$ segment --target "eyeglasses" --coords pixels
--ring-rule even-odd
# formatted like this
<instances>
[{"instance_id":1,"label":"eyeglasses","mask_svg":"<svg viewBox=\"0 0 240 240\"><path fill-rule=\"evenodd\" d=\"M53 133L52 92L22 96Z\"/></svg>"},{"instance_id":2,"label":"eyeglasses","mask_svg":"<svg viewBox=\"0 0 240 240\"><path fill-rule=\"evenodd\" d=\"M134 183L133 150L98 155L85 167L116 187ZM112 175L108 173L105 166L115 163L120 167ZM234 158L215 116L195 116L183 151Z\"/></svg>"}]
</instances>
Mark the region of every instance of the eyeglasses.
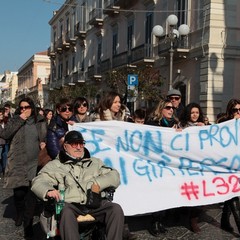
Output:
<instances>
[{"instance_id":1,"label":"eyeglasses","mask_svg":"<svg viewBox=\"0 0 240 240\"><path fill-rule=\"evenodd\" d=\"M172 96L168 98L171 100L175 100L177 101L181 98L177 96L177 97Z\"/></svg>"},{"instance_id":2,"label":"eyeglasses","mask_svg":"<svg viewBox=\"0 0 240 240\"><path fill-rule=\"evenodd\" d=\"M82 103L80 104L80 103L75 105L77 106L75 107L80 108L81 106L86 107L87 107L87 103Z\"/></svg>"},{"instance_id":3,"label":"eyeglasses","mask_svg":"<svg viewBox=\"0 0 240 240\"><path fill-rule=\"evenodd\" d=\"M175 107L171 106L167 106L163 108L167 110L173 109L174 111L175 109Z\"/></svg>"},{"instance_id":4,"label":"eyeglasses","mask_svg":"<svg viewBox=\"0 0 240 240\"><path fill-rule=\"evenodd\" d=\"M72 112L73 108L72 110L72 107L64 106L66 107L61 107L60 110L60 112L66 112L68 109L68 111Z\"/></svg>"},{"instance_id":5,"label":"eyeglasses","mask_svg":"<svg viewBox=\"0 0 240 240\"><path fill-rule=\"evenodd\" d=\"M79 142L75 142L71 143L65 142L68 144L73 148L77 148L78 146L83 147L85 145L85 141L81 141Z\"/></svg>"},{"instance_id":6,"label":"eyeglasses","mask_svg":"<svg viewBox=\"0 0 240 240\"><path fill-rule=\"evenodd\" d=\"M21 106L20 107L19 106L20 110L24 110L31 109L31 106L29 105L27 106Z\"/></svg>"},{"instance_id":7,"label":"eyeglasses","mask_svg":"<svg viewBox=\"0 0 240 240\"><path fill-rule=\"evenodd\" d=\"M232 111L234 113L240 112L240 108L233 108Z\"/></svg>"}]
</instances>

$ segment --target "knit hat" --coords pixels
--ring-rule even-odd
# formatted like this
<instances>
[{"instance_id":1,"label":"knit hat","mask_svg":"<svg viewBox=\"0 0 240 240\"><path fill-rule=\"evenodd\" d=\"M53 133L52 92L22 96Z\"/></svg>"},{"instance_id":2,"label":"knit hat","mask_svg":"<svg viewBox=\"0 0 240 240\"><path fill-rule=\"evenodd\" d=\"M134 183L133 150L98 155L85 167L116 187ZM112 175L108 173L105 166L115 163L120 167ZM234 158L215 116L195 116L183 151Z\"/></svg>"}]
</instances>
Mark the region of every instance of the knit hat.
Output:
<instances>
[{"instance_id":1,"label":"knit hat","mask_svg":"<svg viewBox=\"0 0 240 240\"><path fill-rule=\"evenodd\" d=\"M173 96L174 95L182 97L181 96L181 92L179 90L175 89L172 89L168 91L167 96L168 97Z\"/></svg>"},{"instance_id":2,"label":"knit hat","mask_svg":"<svg viewBox=\"0 0 240 240\"><path fill-rule=\"evenodd\" d=\"M64 142L65 143L70 143L79 142L83 142L84 140L84 139L81 133L77 131L73 130L74 131L70 131L65 135Z\"/></svg>"}]
</instances>

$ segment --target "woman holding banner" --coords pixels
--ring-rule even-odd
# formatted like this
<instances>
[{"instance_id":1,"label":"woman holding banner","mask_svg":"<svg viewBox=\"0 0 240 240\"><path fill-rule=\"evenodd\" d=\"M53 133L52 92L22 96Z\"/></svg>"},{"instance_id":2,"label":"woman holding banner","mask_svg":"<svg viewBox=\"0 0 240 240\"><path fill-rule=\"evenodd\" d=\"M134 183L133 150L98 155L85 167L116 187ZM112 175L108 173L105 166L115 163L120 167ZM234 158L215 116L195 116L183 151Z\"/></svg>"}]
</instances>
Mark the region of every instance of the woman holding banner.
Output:
<instances>
[{"instance_id":1,"label":"woman holding banner","mask_svg":"<svg viewBox=\"0 0 240 240\"><path fill-rule=\"evenodd\" d=\"M183 129L188 127L197 126L204 126L204 117L203 112L199 104L192 102L193 103L189 103L186 107L185 106L181 114L179 120L180 120L179 127ZM191 230L196 233L200 232L201 230L198 225L198 217L200 213L200 209L196 207L190 207L186 208L183 209L187 209L189 212L190 222Z\"/></svg>"},{"instance_id":2,"label":"woman holding banner","mask_svg":"<svg viewBox=\"0 0 240 240\"><path fill-rule=\"evenodd\" d=\"M150 125L163 127L178 128L178 122L174 115L174 112L175 108L172 103L170 99L165 99L167 100L160 100L154 111L152 112L146 122L147 125ZM162 222L166 214L166 211L160 211L152 214L152 221L149 229L149 233L156 237L157 237L161 234L167 232L167 230Z\"/></svg>"},{"instance_id":3,"label":"woman holding banner","mask_svg":"<svg viewBox=\"0 0 240 240\"><path fill-rule=\"evenodd\" d=\"M126 108L125 106L121 104L121 98L120 94L117 93L112 91L113 92L108 92L101 98L99 103L95 110L94 117L94 121L107 121L111 120L124 121L126 116Z\"/></svg>"},{"instance_id":4,"label":"woman holding banner","mask_svg":"<svg viewBox=\"0 0 240 240\"><path fill-rule=\"evenodd\" d=\"M233 228L230 223L230 217L232 212L233 216L240 234L240 204L238 196L224 202L221 219L221 228L229 232L233 232ZM226 114L217 119L217 123L220 123L228 120L235 119L239 119L240 117L240 99L232 99L228 102L226 110Z\"/></svg>"},{"instance_id":5,"label":"woman holding banner","mask_svg":"<svg viewBox=\"0 0 240 240\"><path fill-rule=\"evenodd\" d=\"M126 106L121 103L121 95L116 92L112 91L109 92L105 93L103 97L101 98L99 103L97 107L95 108L95 112L93 115L92 120L95 121L109 121L114 120L121 121L125 121L128 115L130 115ZM130 232L128 225L129 224L125 224L124 227L123 236L123 240L129 240L136 239L136 235Z\"/></svg>"}]
</instances>

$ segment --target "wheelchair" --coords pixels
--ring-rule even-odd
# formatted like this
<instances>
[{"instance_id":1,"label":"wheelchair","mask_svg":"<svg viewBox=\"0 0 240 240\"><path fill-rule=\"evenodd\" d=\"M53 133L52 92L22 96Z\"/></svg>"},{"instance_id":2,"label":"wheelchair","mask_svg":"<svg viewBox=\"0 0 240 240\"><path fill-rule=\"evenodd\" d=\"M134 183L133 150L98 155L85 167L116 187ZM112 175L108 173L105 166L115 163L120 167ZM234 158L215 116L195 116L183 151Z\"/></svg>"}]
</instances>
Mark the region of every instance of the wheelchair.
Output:
<instances>
[{"instance_id":1,"label":"wheelchair","mask_svg":"<svg viewBox=\"0 0 240 240\"><path fill-rule=\"evenodd\" d=\"M106 239L105 228L104 224L99 222L96 220L93 220L89 221L83 221L79 222L79 230L80 236L79 240L104 240ZM43 212L45 216L51 216L55 215L56 207L56 202L54 198L49 198L47 202L45 203L44 204L43 208ZM115 188L111 187L104 189L101 193L101 197L109 201L113 201L114 191L115 193ZM57 223L57 227L56 236L52 237L47 237L47 239L56 240L61 240L61 239L58 227L59 221L58 217L56 217Z\"/></svg>"}]
</instances>

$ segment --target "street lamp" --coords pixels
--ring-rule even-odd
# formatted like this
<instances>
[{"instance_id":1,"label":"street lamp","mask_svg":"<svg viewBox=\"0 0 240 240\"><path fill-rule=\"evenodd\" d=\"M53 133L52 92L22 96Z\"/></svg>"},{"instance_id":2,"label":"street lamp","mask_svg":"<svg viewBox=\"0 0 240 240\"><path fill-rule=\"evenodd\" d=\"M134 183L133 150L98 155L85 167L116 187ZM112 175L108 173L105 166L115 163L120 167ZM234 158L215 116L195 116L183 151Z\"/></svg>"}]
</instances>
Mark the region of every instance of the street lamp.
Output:
<instances>
[{"instance_id":1,"label":"street lamp","mask_svg":"<svg viewBox=\"0 0 240 240\"><path fill-rule=\"evenodd\" d=\"M176 15L172 14L168 16L166 20L169 27L169 31L170 32L166 33L165 42L170 42L170 47L169 51L170 59L170 64L169 69L170 67L169 78L169 90L173 89L172 88L173 74L173 55L174 53L173 44L179 36L185 36L189 34L190 30L188 25L184 24L180 25L178 29L178 30L174 28L177 24L178 23L178 19ZM157 25L153 27L152 33L157 37L164 35L164 31L162 26L158 25Z\"/></svg>"}]
</instances>

